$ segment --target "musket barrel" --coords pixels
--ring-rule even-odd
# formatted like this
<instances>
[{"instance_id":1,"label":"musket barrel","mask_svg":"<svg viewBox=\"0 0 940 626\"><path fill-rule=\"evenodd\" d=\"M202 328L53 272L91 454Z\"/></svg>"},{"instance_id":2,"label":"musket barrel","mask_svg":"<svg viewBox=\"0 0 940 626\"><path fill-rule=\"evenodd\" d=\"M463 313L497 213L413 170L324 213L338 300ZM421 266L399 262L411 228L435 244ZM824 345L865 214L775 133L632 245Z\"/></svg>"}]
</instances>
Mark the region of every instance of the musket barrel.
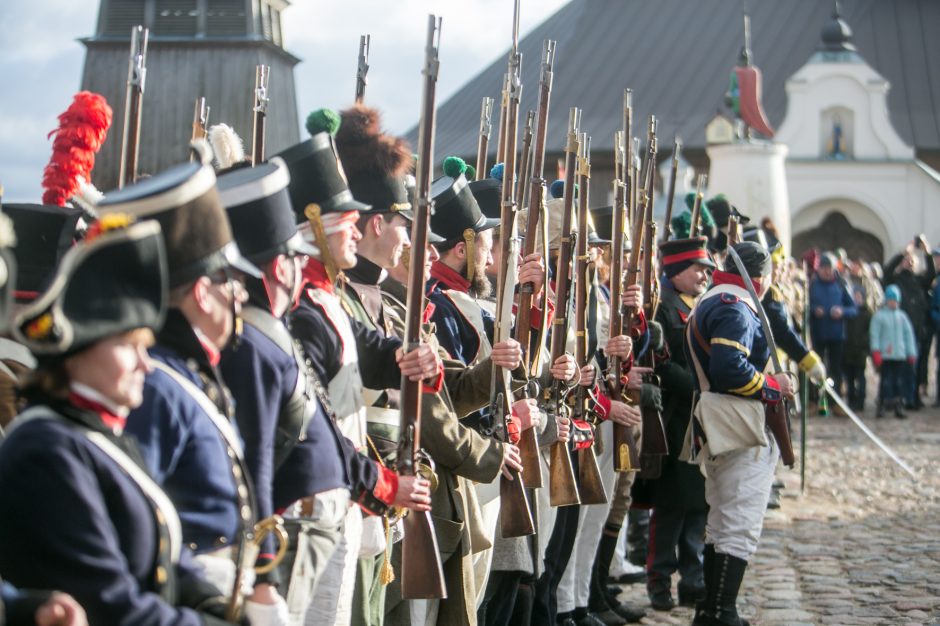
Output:
<instances>
[{"instance_id":1,"label":"musket barrel","mask_svg":"<svg viewBox=\"0 0 940 626\"><path fill-rule=\"evenodd\" d=\"M145 90L146 70L146 58L149 34L149 29L139 25L132 27L125 101L125 106L119 178L119 187L134 183L137 177L142 101L142 97Z\"/></svg>"},{"instance_id":2,"label":"musket barrel","mask_svg":"<svg viewBox=\"0 0 940 626\"><path fill-rule=\"evenodd\" d=\"M484 97L482 101L481 110L481 116L476 165L476 179L480 180L486 177L487 154L489 141L492 130L492 123L491 119L494 100L489 97Z\"/></svg>"}]
</instances>

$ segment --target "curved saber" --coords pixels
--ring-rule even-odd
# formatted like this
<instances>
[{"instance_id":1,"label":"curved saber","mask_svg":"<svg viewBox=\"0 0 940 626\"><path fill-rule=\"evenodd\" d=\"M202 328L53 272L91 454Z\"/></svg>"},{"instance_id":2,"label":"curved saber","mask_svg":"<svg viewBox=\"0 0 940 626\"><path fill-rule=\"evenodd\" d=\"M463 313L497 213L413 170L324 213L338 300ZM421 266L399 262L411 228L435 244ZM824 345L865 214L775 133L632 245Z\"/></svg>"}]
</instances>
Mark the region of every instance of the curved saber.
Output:
<instances>
[{"instance_id":1,"label":"curved saber","mask_svg":"<svg viewBox=\"0 0 940 626\"><path fill-rule=\"evenodd\" d=\"M863 432L866 435L900 467L908 473L912 477L916 479L917 477L912 468L908 465L873 432L863 422L848 406L842 398L834 388L832 379L827 379L823 387L826 392L829 396Z\"/></svg>"}]
</instances>

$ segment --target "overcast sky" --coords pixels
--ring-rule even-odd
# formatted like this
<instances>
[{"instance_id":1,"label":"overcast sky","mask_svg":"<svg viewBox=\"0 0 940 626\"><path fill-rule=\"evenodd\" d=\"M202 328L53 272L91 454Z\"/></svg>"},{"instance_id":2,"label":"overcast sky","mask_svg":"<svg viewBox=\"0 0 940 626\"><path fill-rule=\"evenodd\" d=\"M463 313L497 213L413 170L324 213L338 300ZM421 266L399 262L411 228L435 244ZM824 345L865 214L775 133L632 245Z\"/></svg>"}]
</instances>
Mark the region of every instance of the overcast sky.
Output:
<instances>
[{"instance_id":1,"label":"overcast sky","mask_svg":"<svg viewBox=\"0 0 940 626\"><path fill-rule=\"evenodd\" d=\"M294 70L300 115L322 106L340 107L348 105L354 94L359 35L368 33L372 35L368 98L383 110L387 128L402 133L415 123L419 110L421 70L428 14L433 12L443 17L438 104L495 59L505 55L511 40L512 0L294 0L283 16L285 47L303 60ZM0 75L3 79L3 96L0 100L0 182L5 188L5 201L40 201L42 170L50 156L51 144L46 135L57 126L56 117L67 108L80 83L85 51L77 39L95 34L99 0L2 0L0 6ZM568 0L522 0L521 29L523 35L564 5ZM111 102L116 110L124 104Z\"/></svg>"}]
</instances>

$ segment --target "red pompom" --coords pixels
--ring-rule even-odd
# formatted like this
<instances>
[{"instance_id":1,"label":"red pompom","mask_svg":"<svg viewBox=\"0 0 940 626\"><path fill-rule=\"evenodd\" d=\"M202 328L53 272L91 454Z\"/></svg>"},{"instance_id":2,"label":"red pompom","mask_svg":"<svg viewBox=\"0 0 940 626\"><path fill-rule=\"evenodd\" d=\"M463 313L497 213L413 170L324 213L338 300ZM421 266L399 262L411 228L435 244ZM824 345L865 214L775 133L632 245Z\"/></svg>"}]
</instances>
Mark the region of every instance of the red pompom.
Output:
<instances>
[{"instance_id":1,"label":"red pompom","mask_svg":"<svg viewBox=\"0 0 940 626\"><path fill-rule=\"evenodd\" d=\"M112 110L103 96L86 91L76 94L70 107L59 116L59 128L49 133L49 137L55 136L52 156L44 171L43 182L43 203L63 206L77 193L79 186L78 177L90 182L96 154L104 143L113 118Z\"/></svg>"}]
</instances>

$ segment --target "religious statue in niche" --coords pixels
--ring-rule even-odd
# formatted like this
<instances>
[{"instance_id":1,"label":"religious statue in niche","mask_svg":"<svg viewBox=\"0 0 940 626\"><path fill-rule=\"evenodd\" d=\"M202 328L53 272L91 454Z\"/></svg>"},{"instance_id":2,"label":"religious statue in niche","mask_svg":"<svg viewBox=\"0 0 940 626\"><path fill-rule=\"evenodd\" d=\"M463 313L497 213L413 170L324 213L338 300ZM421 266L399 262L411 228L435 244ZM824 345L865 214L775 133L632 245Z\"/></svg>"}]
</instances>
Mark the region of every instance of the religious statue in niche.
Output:
<instances>
[{"instance_id":1,"label":"religious statue in niche","mask_svg":"<svg viewBox=\"0 0 940 626\"><path fill-rule=\"evenodd\" d=\"M840 115L834 115L832 119L832 125L829 145L828 156L833 159L838 160L845 160L847 156L844 150L844 145L842 119Z\"/></svg>"}]
</instances>

